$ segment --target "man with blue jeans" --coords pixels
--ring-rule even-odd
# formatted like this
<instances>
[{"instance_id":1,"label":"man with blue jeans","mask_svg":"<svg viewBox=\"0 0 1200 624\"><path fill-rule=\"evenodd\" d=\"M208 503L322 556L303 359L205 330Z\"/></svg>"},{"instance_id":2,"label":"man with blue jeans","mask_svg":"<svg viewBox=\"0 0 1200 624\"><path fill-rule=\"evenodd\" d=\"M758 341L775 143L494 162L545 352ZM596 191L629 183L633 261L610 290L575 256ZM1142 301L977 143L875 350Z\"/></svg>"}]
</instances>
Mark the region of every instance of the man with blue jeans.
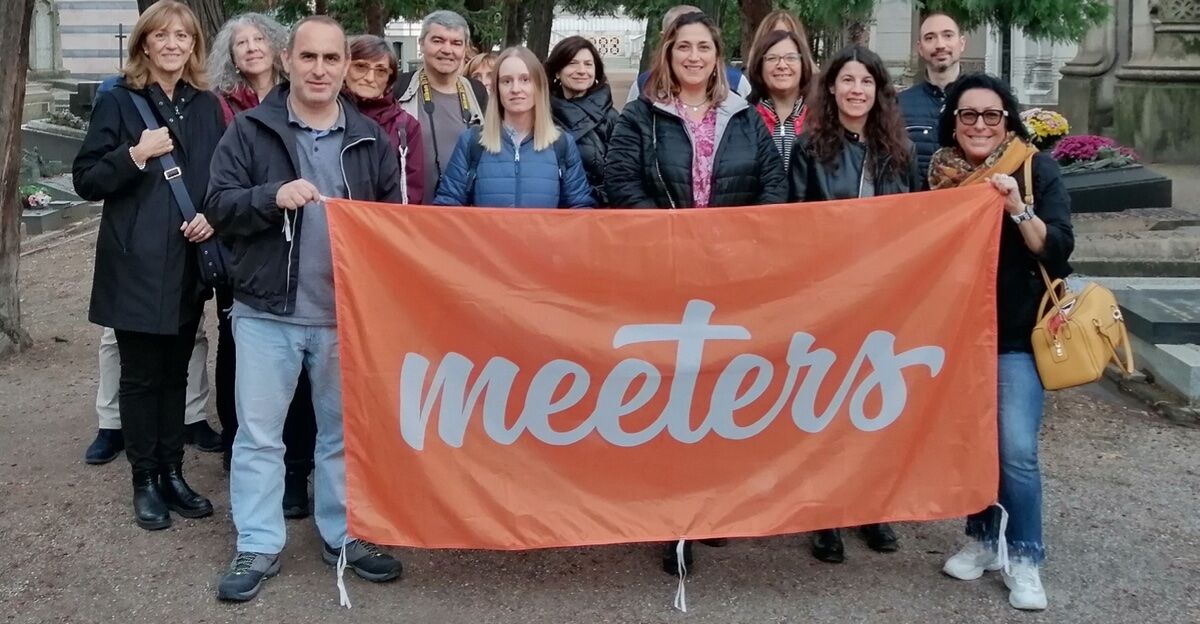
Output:
<instances>
[{"instance_id":1,"label":"man with blue jeans","mask_svg":"<svg viewBox=\"0 0 1200 624\"><path fill-rule=\"evenodd\" d=\"M235 393L239 424L233 447L230 478L231 506L238 533L236 556L217 586L220 600L246 601L255 597L265 579L277 573L286 535L281 506L285 471L282 435L285 416L303 366L310 380L317 427L314 486L314 517L324 543L322 558L335 565L343 551L347 565L367 581L384 582L400 577L401 563L371 544L347 536L340 370L331 253L324 197L400 203L399 167L382 129L338 98L350 59L346 36L337 21L318 15L298 22L282 58L292 82L280 85L258 107L238 117L222 139L212 163L208 207L217 232L233 251L230 272L235 301L231 314L237 350Z\"/></svg>"}]
</instances>

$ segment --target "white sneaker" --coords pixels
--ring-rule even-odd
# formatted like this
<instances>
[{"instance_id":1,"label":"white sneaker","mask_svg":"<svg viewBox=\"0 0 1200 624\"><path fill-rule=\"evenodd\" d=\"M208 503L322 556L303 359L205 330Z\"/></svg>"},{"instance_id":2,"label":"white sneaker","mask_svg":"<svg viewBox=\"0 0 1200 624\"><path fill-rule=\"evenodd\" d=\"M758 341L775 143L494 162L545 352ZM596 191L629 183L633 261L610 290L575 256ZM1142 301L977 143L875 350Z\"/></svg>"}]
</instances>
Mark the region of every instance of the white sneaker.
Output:
<instances>
[{"instance_id":1,"label":"white sneaker","mask_svg":"<svg viewBox=\"0 0 1200 624\"><path fill-rule=\"evenodd\" d=\"M973 541L947 560L943 567L943 572L952 577L962 580L974 580L980 578L985 571L996 571L1001 569L1001 564L996 550L979 541Z\"/></svg>"},{"instance_id":2,"label":"white sneaker","mask_svg":"<svg viewBox=\"0 0 1200 624\"><path fill-rule=\"evenodd\" d=\"M1010 591L1009 602L1015 608L1023 610L1043 610L1047 608L1047 598L1040 579L1038 565L1029 562L1011 561L1009 572L1002 574L1003 581Z\"/></svg>"}]
</instances>

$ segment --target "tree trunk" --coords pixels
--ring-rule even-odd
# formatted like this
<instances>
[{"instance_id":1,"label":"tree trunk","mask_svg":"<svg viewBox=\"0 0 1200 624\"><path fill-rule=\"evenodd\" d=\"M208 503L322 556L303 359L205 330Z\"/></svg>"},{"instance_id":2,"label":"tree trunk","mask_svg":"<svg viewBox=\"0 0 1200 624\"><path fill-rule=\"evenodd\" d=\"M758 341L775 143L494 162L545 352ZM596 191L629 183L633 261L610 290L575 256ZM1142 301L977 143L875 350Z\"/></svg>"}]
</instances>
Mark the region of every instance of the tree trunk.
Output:
<instances>
[{"instance_id":1,"label":"tree trunk","mask_svg":"<svg viewBox=\"0 0 1200 624\"><path fill-rule=\"evenodd\" d=\"M535 0L527 3L528 27L526 40L529 48L538 58L544 62L549 52L550 42L554 17L554 0Z\"/></svg>"},{"instance_id":2,"label":"tree trunk","mask_svg":"<svg viewBox=\"0 0 1200 624\"><path fill-rule=\"evenodd\" d=\"M721 10L724 3L723 0L697 0L693 3L720 28L721 23Z\"/></svg>"},{"instance_id":3,"label":"tree trunk","mask_svg":"<svg viewBox=\"0 0 1200 624\"><path fill-rule=\"evenodd\" d=\"M505 8L505 24L504 47L509 47L523 44L524 40L524 7L523 3L513 0L507 0Z\"/></svg>"},{"instance_id":4,"label":"tree trunk","mask_svg":"<svg viewBox=\"0 0 1200 624\"><path fill-rule=\"evenodd\" d=\"M383 4L383 0L364 0L364 10L366 29L366 33L382 37L384 36L386 21L385 10Z\"/></svg>"},{"instance_id":5,"label":"tree trunk","mask_svg":"<svg viewBox=\"0 0 1200 624\"><path fill-rule=\"evenodd\" d=\"M870 27L868 22L864 20L854 20L848 23L846 31L849 44L854 45L860 45L864 47L869 47L870 43Z\"/></svg>"},{"instance_id":6,"label":"tree trunk","mask_svg":"<svg viewBox=\"0 0 1200 624\"><path fill-rule=\"evenodd\" d=\"M643 72L648 71L651 65L654 51L657 46L660 35L659 29L661 25L660 18L651 17L646 19L646 27L641 58L638 71Z\"/></svg>"},{"instance_id":7,"label":"tree trunk","mask_svg":"<svg viewBox=\"0 0 1200 624\"><path fill-rule=\"evenodd\" d=\"M225 21L224 0L185 0L185 4L189 6L197 16L206 42L211 42ZM143 12L158 0L137 0L139 13Z\"/></svg>"},{"instance_id":8,"label":"tree trunk","mask_svg":"<svg viewBox=\"0 0 1200 624\"><path fill-rule=\"evenodd\" d=\"M752 51L754 34L764 18L774 9L772 0L738 0L742 14L741 39L741 58L748 59Z\"/></svg>"},{"instance_id":9,"label":"tree trunk","mask_svg":"<svg viewBox=\"0 0 1200 624\"><path fill-rule=\"evenodd\" d=\"M19 171L22 153L20 128L25 97L25 78L28 70L31 17L35 0L23 0L14 7L10 6L5 20L0 23L0 55L17 69L11 79L0 81L0 133L9 138L2 148L2 159L0 171L0 354L13 350L22 350L31 346L32 340L21 324L18 271L20 256L20 218L22 211L18 197L19 187Z\"/></svg>"},{"instance_id":10,"label":"tree trunk","mask_svg":"<svg viewBox=\"0 0 1200 624\"><path fill-rule=\"evenodd\" d=\"M472 43L480 52L490 51L498 43L503 43L495 37L495 23L488 20L494 18L494 14L485 12L494 5L494 0L465 0L464 5L466 12L464 16L469 24Z\"/></svg>"}]
</instances>

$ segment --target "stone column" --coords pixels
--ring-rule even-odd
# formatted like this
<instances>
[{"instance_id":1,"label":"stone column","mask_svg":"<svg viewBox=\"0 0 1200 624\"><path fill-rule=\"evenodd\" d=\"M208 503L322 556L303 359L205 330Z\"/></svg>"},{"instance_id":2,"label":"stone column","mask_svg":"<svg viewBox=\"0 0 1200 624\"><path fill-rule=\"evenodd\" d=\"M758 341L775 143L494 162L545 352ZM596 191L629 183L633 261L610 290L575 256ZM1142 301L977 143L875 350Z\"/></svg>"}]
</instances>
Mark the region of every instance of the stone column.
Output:
<instances>
[{"instance_id":1,"label":"stone column","mask_svg":"<svg viewBox=\"0 0 1200 624\"><path fill-rule=\"evenodd\" d=\"M1149 10L1153 31L1153 45L1148 55L1136 53L1117 73L1115 118L1117 139L1133 147L1149 162L1200 163L1200 128L1195 121L1200 118L1200 0L1151 0Z\"/></svg>"}]
</instances>

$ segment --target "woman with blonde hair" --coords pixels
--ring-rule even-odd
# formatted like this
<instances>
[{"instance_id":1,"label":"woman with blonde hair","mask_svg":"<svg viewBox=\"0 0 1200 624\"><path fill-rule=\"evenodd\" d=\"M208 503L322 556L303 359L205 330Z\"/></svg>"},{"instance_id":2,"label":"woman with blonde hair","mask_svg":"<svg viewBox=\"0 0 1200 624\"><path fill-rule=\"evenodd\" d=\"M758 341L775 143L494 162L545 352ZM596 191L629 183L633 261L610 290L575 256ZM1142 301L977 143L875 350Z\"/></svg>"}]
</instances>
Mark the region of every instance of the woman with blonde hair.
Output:
<instances>
[{"instance_id":1,"label":"woman with blonde hair","mask_svg":"<svg viewBox=\"0 0 1200 624\"><path fill-rule=\"evenodd\" d=\"M497 63L497 53L489 51L472 56L465 64L464 75L468 78L476 81L484 85L489 95L492 95L492 76L495 70Z\"/></svg>"},{"instance_id":2,"label":"woman with blonde hair","mask_svg":"<svg viewBox=\"0 0 1200 624\"><path fill-rule=\"evenodd\" d=\"M531 51L521 45L503 50L497 58L497 69L492 78L493 97L489 98L482 126L473 126L460 136L438 189L434 204L464 206L561 208L589 208L595 206L576 144L570 134L562 131L554 123L550 108L548 81L542 65Z\"/></svg>"},{"instance_id":3,"label":"woman with blonde hair","mask_svg":"<svg viewBox=\"0 0 1200 624\"><path fill-rule=\"evenodd\" d=\"M88 132L73 165L74 188L83 199L104 202L97 242L89 321L115 330L120 356L119 409L128 458L132 466L135 522L149 531L171 526L170 510L190 519L212 515L212 503L192 490L183 478L184 414L188 364L204 301L211 291L201 281L195 244L208 240L214 232L202 213L186 219L187 205L203 208L212 157L223 130L219 103L207 89L204 42L197 18L187 6L174 0L161 0L142 13L131 34L122 79L96 99ZM139 106L151 117L146 124Z\"/></svg>"}]
</instances>

